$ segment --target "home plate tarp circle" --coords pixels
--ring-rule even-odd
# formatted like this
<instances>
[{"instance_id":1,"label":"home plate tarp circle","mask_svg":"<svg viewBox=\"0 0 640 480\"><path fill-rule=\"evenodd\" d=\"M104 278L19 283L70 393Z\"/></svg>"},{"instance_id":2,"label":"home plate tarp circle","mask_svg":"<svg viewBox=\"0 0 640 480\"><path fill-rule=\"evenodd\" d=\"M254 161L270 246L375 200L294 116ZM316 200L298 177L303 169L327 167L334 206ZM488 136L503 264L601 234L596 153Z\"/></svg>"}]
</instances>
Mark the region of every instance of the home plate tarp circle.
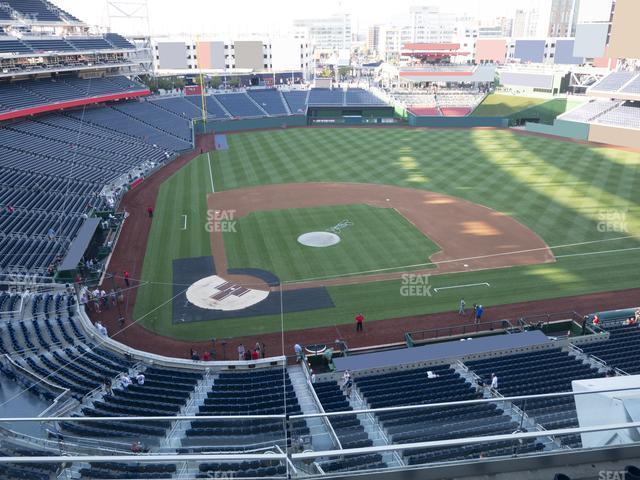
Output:
<instances>
[{"instance_id":1,"label":"home plate tarp circle","mask_svg":"<svg viewBox=\"0 0 640 480\"><path fill-rule=\"evenodd\" d=\"M201 308L213 310L231 311L236 310L241 310L260 302L269 296L269 291L251 289L228 281L223 278L216 275L212 275L201 279L194 283L187 289L186 294L187 300L191 303Z\"/></svg>"},{"instance_id":2,"label":"home plate tarp circle","mask_svg":"<svg viewBox=\"0 0 640 480\"><path fill-rule=\"evenodd\" d=\"M298 242L303 245L313 247L328 247L336 244L340 242L340 238L337 234L329 232L323 231L318 231L314 232L310 232L300 235L297 239Z\"/></svg>"}]
</instances>

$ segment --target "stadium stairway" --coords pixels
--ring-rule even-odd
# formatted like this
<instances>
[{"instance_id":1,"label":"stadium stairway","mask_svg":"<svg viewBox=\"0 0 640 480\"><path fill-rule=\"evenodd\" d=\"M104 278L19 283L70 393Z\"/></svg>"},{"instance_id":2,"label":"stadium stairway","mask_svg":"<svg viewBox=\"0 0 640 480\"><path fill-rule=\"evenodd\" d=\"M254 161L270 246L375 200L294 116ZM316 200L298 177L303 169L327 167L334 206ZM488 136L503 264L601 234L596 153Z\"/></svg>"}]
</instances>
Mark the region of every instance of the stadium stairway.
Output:
<instances>
[{"instance_id":1,"label":"stadium stairway","mask_svg":"<svg viewBox=\"0 0 640 480\"><path fill-rule=\"evenodd\" d=\"M361 413L356 415L362 425L364 430L372 441L374 446L390 445L391 443L383 427L376 416L370 413ZM353 410L362 410L370 408L356 386L353 389L352 397L346 397ZM398 452L386 452L382 454L382 461L392 468L405 466L405 462Z\"/></svg>"},{"instance_id":2,"label":"stadium stairway","mask_svg":"<svg viewBox=\"0 0 640 480\"><path fill-rule=\"evenodd\" d=\"M315 414L323 412L317 401L308 386L307 379L302 369L302 365L292 365L287 368L292 385L297 397L303 414ZM307 419L307 423L312 434L312 443L314 450L328 450L334 447L329 430L325 421L318 417Z\"/></svg>"},{"instance_id":3,"label":"stadium stairway","mask_svg":"<svg viewBox=\"0 0 640 480\"><path fill-rule=\"evenodd\" d=\"M600 374L605 374L610 367L603 361L598 358L587 353L581 348L570 343L567 352L570 356L583 363L591 366L597 370Z\"/></svg>"},{"instance_id":4,"label":"stadium stairway","mask_svg":"<svg viewBox=\"0 0 640 480\"><path fill-rule=\"evenodd\" d=\"M187 416L193 416L197 414L200 406L204 404L204 400L207 396L207 392L211 390L218 376L208 371L198 380L185 405L181 410L180 415ZM184 438L186 438L186 432L191 426L191 422L183 421L179 422L175 422L167 433L166 437L160 444L161 448L171 449L175 449L180 447Z\"/></svg>"},{"instance_id":5,"label":"stadium stairway","mask_svg":"<svg viewBox=\"0 0 640 480\"><path fill-rule=\"evenodd\" d=\"M497 407L503 411L505 415L509 415L514 423L518 424L523 431L537 431L544 432L544 428L538 424L528 415L510 401L501 401L496 403ZM450 366L472 385L477 384L481 378L468 368L462 361L458 360ZM546 436L541 436L535 440L544 446L544 450L556 450L562 448L562 445L553 438ZM493 398L500 399L502 396L496 392L489 389L482 389L483 398Z\"/></svg>"},{"instance_id":6,"label":"stadium stairway","mask_svg":"<svg viewBox=\"0 0 640 480\"><path fill-rule=\"evenodd\" d=\"M232 118L234 117L228 109L217 99L215 95L208 95L208 98L211 98L218 106L227 116L228 118Z\"/></svg>"},{"instance_id":7,"label":"stadium stairway","mask_svg":"<svg viewBox=\"0 0 640 480\"><path fill-rule=\"evenodd\" d=\"M246 95L249 99L259 110L263 112L265 116L270 116L268 112L250 95L246 94Z\"/></svg>"},{"instance_id":8,"label":"stadium stairway","mask_svg":"<svg viewBox=\"0 0 640 480\"><path fill-rule=\"evenodd\" d=\"M287 115L292 115L292 112L281 90L278 89L277 91L283 104L286 111Z\"/></svg>"}]
</instances>

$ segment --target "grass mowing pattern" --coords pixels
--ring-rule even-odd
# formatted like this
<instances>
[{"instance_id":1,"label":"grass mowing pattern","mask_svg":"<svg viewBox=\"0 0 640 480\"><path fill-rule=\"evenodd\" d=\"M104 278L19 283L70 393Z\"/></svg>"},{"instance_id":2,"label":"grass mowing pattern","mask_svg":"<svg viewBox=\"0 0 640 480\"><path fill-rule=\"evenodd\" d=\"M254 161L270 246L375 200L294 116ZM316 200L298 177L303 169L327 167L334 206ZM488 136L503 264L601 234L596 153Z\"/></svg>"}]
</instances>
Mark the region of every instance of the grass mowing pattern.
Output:
<instances>
[{"instance_id":1,"label":"grass mowing pattern","mask_svg":"<svg viewBox=\"0 0 640 480\"><path fill-rule=\"evenodd\" d=\"M550 99L534 97L528 97L500 94L494 93L487 96L476 108L471 115L474 116L507 117L515 113L546 103Z\"/></svg>"},{"instance_id":2,"label":"grass mowing pattern","mask_svg":"<svg viewBox=\"0 0 640 480\"><path fill-rule=\"evenodd\" d=\"M456 309L460 295L470 304L477 301L488 307L499 304L637 287L640 276L640 250L622 250L640 248L640 154L494 130L342 129L290 129L228 135L231 150L212 153L212 164L216 190L275 183L333 181L389 184L434 191L460 197L511 215L537 233L551 246L634 235L633 239L553 249L559 260L553 264L435 276L430 278L435 287L483 282L491 282L491 288L449 289L430 297L402 297L399 281L329 288L337 308L285 316L285 329L352 323L355 312L364 310L368 320ZM206 215L200 207L210 189L206 156L194 160L162 186L147 252L143 279L171 283L171 258L209 254L203 238ZM185 340L279 331L280 317L262 317L172 326L170 307L164 307L145 318L142 323L158 332ZM155 285L141 290L136 311L136 318L171 297L171 287ZM189 231L176 233L183 213L189 213ZM199 216L196 229L192 231L192 218ZM175 246L173 235L184 235ZM624 232L602 230L620 227Z\"/></svg>"},{"instance_id":3,"label":"grass mowing pattern","mask_svg":"<svg viewBox=\"0 0 640 480\"><path fill-rule=\"evenodd\" d=\"M237 221L236 232L224 233L225 248L230 268L260 268L275 273L281 280L285 281L332 277L357 272L370 272L409 265L424 264L432 254L441 249L427 238L396 210L365 205L339 205L255 212ZM350 220L353 224L340 231L341 242L337 245L321 248L303 246L296 241L300 234L315 231L325 231L344 219Z\"/></svg>"}]
</instances>

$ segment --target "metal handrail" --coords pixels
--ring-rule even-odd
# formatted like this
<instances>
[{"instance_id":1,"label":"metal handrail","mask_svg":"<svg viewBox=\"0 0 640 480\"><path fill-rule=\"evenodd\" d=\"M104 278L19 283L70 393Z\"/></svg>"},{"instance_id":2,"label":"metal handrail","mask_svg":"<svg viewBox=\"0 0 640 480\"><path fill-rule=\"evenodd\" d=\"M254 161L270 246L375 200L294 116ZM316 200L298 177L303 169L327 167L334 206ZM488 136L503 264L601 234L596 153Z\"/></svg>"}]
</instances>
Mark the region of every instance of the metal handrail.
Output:
<instances>
[{"instance_id":1,"label":"metal handrail","mask_svg":"<svg viewBox=\"0 0 640 480\"><path fill-rule=\"evenodd\" d=\"M339 450L321 451L308 451L290 454L291 460L300 461L313 460L322 457L341 457L347 455L354 455L434 448L445 448L473 444L484 444L488 443L534 439L540 436L540 432L535 431L471 437L400 444L362 447ZM160 463L182 461L210 461L236 460L240 457L244 460L264 460L264 454L249 454L240 456L232 453L196 455L194 454L128 455L64 456L66 462L125 462L134 461L138 463ZM577 427L547 430L547 435L559 436L640 428L640 421L620 423L582 427ZM0 458L0 463L54 463L60 461L61 456L7 456ZM286 461L288 455L280 454L272 454L269 458Z\"/></svg>"},{"instance_id":2,"label":"metal handrail","mask_svg":"<svg viewBox=\"0 0 640 480\"><path fill-rule=\"evenodd\" d=\"M307 387L310 391L318 409L322 414L326 414L326 413L316 393L312 383L311 378L306 360L305 361L304 356L300 363L307 383ZM331 437L334 444L338 446L339 450L343 448L341 443L330 421L327 417L324 417L326 425Z\"/></svg>"},{"instance_id":3,"label":"metal handrail","mask_svg":"<svg viewBox=\"0 0 640 480\"><path fill-rule=\"evenodd\" d=\"M363 414L368 417L371 423L376 426L379 433L386 444L390 444L389 438L383 428L372 413L370 412ZM405 466L405 463L398 452L393 452L395 458L399 465ZM367 405L363 397L361 397L357 388L354 389L356 397L359 401L361 405Z\"/></svg>"}]
</instances>

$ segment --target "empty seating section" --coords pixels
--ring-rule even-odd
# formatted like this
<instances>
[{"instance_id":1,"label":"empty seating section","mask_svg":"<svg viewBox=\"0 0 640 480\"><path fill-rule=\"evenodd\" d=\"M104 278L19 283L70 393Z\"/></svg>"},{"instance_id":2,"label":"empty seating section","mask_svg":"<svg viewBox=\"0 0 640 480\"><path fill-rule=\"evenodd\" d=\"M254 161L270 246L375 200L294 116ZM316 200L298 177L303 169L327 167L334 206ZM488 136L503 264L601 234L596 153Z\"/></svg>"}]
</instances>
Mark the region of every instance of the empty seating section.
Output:
<instances>
[{"instance_id":1,"label":"empty seating section","mask_svg":"<svg viewBox=\"0 0 640 480\"><path fill-rule=\"evenodd\" d=\"M222 373L214 381L213 387L199 408L197 415L294 415L302 413L297 398L287 372L280 369L270 369L248 373ZM205 445L214 446L268 445L279 444L283 446L289 443L283 419L268 419L205 420L192 421L183 441L183 446ZM308 435L309 431L306 422L297 421L291 426L298 436Z\"/></svg>"},{"instance_id":2,"label":"empty seating section","mask_svg":"<svg viewBox=\"0 0 640 480\"><path fill-rule=\"evenodd\" d=\"M24 87L23 82L19 82L15 83L3 83L0 87L0 111L9 111L32 107L41 104L45 104L46 100L34 92Z\"/></svg>"},{"instance_id":3,"label":"empty seating section","mask_svg":"<svg viewBox=\"0 0 640 480\"><path fill-rule=\"evenodd\" d=\"M283 91L268 89L247 90L246 92L220 93L205 96L205 101L208 119L212 120L232 118L252 118L268 116L300 115L306 113L308 104L319 106L370 107L387 105L383 101L370 92L360 88L354 88L346 90L338 89L320 89ZM149 102L183 117L190 119L197 119L201 117L201 95L191 95L182 97L164 97L150 98ZM193 105L186 105L186 101Z\"/></svg>"},{"instance_id":4,"label":"empty seating section","mask_svg":"<svg viewBox=\"0 0 640 480\"><path fill-rule=\"evenodd\" d=\"M167 97L169 98L164 98L152 100L151 103L159 107L169 111L184 118L190 119L197 119L202 118L201 106L198 106L194 103L189 101L184 97Z\"/></svg>"},{"instance_id":5,"label":"empty seating section","mask_svg":"<svg viewBox=\"0 0 640 480\"><path fill-rule=\"evenodd\" d=\"M7 54L22 53L33 53L32 49L19 40L9 37L0 39L0 54L7 53Z\"/></svg>"},{"instance_id":6,"label":"empty seating section","mask_svg":"<svg viewBox=\"0 0 640 480\"><path fill-rule=\"evenodd\" d=\"M205 98L205 106L208 115L208 119L214 119L212 120L230 118L228 114L224 111L220 104L211 96L207 95ZM201 96L188 96L184 98L200 109L201 107Z\"/></svg>"},{"instance_id":7,"label":"empty seating section","mask_svg":"<svg viewBox=\"0 0 640 480\"><path fill-rule=\"evenodd\" d=\"M133 102L114 104L112 108L143 123L161 131L170 136L174 136L178 139L183 140L187 145L181 149L191 148L191 130L189 121L185 119L179 118L154 104L153 103L144 101L145 102Z\"/></svg>"},{"instance_id":8,"label":"empty seating section","mask_svg":"<svg viewBox=\"0 0 640 480\"><path fill-rule=\"evenodd\" d=\"M613 72L608 75L591 87L591 90L598 91L603 91L616 92L621 88L635 76L637 72L618 71L620 72Z\"/></svg>"},{"instance_id":9,"label":"empty seating section","mask_svg":"<svg viewBox=\"0 0 640 480\"><path fill-rule=\"evenodd\" d=\"M105 39L101 37L85 38L69 38L69 37L65 39L71 46L80 51L103 50L113 49L114 47L110 42Z\"/></svg>"},{"instance_id":10,"label":"empty seating section","mask_svg":"<svg viewBox=\"0 0 640 480\"><path fill-rule=\"evenodd\" d=\"M113 95L144 91L145 87L124 77L110 77L90 79L84 79L69 76L52 79L29 80L10 83L6 82L0 83L0 112L18 110L46 105L59 102L72 101L104 95ZM0 52L2 47L2 42L0 42Z\"/></svg>"},{"instance_id":11,"label":"empty seating section","mask_svg":"<svg viewBox=\"0 0 640 480\"><path fill-rule=\"evenodd\" d=\"M425 408L409 412L405 411L382 412L377 415L393 443L406 443L498 434L512 433L519 426L492 403L473 405L461 405L431 409ZM477 398L476 390L448 365L356 377L355 383L372 408L417 404L424 404L470 400ZM416 464L478 457L482 451L489 456L511 453L511 442L496 443L441 449L422 449L403 452L408 464ZM533 440L522 445L519 451L537 448ZM436 374L437 378L428 378L428 370Z\"/></svg>"},{"instance_id":12,"label":"empty seating section","mask_svg":"<svg viewBox=\"0 0 640 480\"><path fill-rule=\"evenodd\" d=\"M566 120L587 123L593 121L605 112L617 106L621 102L602 100L595 100L582 105L564 114L560 117L562 120Z\"/></svg>"},{"instance_id":13,"label":"empty seating section","mask_svg":"<svg viewBox=\"0 0 640 480\"><path fill-rule=\"evenodd\" d=\"M264 90L251 90L246 93L270 115L285 115L288 113L284 104L283 103L282 98L278 90L274 89L268 89Z\"/></svg>"},{"instance_id":14,"label":"empty seating section","mask_svg":"<svg viewBox=\"0 0 640 480\"><path fill-rule=\"evenodd\" d=\"M436 108L437 106L436 98L432 92L393 92L392 95L396 100L407 106L418 107L427 107Z\"/></svg>"},{"instance_id":15,"label":"empty seating section","mask_svg":"<svg viewBox=\"0 0 640 480\"><path fill-rule=\"evenodd\" d=\"M0 20L13 20L12 12L11 11L8 7L9 6L0 6ZM5 34L4 30L3 28L1 32L0 30L0 34Z\"/></svg>"},{"instance_id":16,"label":"empty seating section","mask_svg":"<svg viewBox=\"0 0 640 480\"><path fill-rule=\"evenodd\" d=\"M356 448L372 446L373 445L356 414L328 417L338 437L343 448ZM326 412L344 412L353 410L342 391L336 382L331 381L313 384L315 391L323 407ZM379 455L353 455L345 458L335 459L321 464L324 471L329 472L344 470L353 470L379 468L387 467Z\"/></svg>"},{"instance_id":17,"label":"empty seating section","mask_svg":"<svg viewBox=\"0 0 640 480\"><path fill-rule=\"evenodd\" d=\"M489 380L491 373L495 373L499 380L498 391L505 396L528 395L562 392L572 392L571 380L593 378L604 376L591 366L583 363L559 349L550 349L476 361L466 362L467 366L483 378ZM578 426L575 404L572 395L554 398L529 400L516 402L518 406L523 407L528 415L547 429L566 428ZM579 445L579 435L559 439L565 444L571 446Z\"/></svg>"},{"instance_id":18,"label":"empty seating section","mask_svg":"<svg viewBox=\"0 0 640 480\"><path fill-rule=\"evenodd\" d=\"M286 101L292 114L305 114L307 107L307 98L310 92L306 91L284 91L283 94Z\"/></svg>"},{"instance_id":19,"label":"empty seating section","mask_svg":"<svg viewBox=\"0 0 640 480\"><path fill-rule=\"evenodd\" d=\"M233 117L262 117L266 115L249 97L246 93L226 93L224 94L216 94L215 97Z\"/></svg>"},{"instance_id":20,"label":"empty seating section","mask_svg":"<svg viewBox=\"0 0 640 480\"><path fill-rule=\"evenodd\" d=\"M595 123L620 127L640 129L640 102L626 102L625 104L612 109L606 112L595 119Z\"/></svg>"},{"instance_id":21,"label":"empty seating section","mask_svg":"<svg viewBox=\"0 0 640 480\"><path fill-rule=\"evenodd\" d=\"M136 47L119 34L115 33L107 33L104 38L113 46L118 48L133 49Z\"/></svg>"},{"instance_id":22,"label":"empty seating section","mask_svg":"<svg viewBox=\"0 0 640 480\"><path fill-rule=\"evenodd\" d=\"M0 478L16 480L49 480L52 478L56 478L62 467L62 463L0 463ZM40 450L33 448L28 449L21 445L13 444L8 440L3 440L0 446L0 456L7 457L14 457L53 456L58 454L58 452Z\"/></svg>"},{"instance_id":23,"label":"empty seating section","mask_svg":"<svg viewBox=\"0 0 640 480\"><path fill-rule=\"evenodd\" d=\"M626 93L636 94L640 94L640 74L638 74L638 75L623 88L622 88L621 92Z\"/></svg>"},{"instance_id":24,"label":"empty seating section","mask_svg":"<svg viewBox=\"0 0 640 480\"><path fill-rule=\"evenodd\" d=\"M25 38L19 39L11 35L4 35L4 38L0 39L0 54L7 53L30 53L53 52L83 52L109 50L135 49L135 46L121 36L116 34L107 34L103 36L71 37L61 38L63 37L43 37ZM7 11L2 9L0 3L0 20L3 14L11 18Z\"/></svg>"},{"instance_id":25,"label":"empty seating section","mask_svg":"<svg viewBox=\"0 0 640 480\"><path fill-rule=\"evenodd\" d=\"M170 150L177 151L191 149L190 141L173 135L140 119L142 118L152 122L155 117L147 117L151 113L147 111L135 112L136 108L144 103L134 102L134 107L124 104L120 104L117 109L112 107L102 108L88 108L81 112L77 111L69 112L68 115L76 119L95 125L137 137L141 141ZM176 120L174 124L179 126L178 130L185 132L184 125L179 125L181 120L169 112L165 112L149 103L150 107L159 112L158 117L162 118L162 112ZM167 124L165 116L163 123Z\"/></svg>"},{"instance_id":26,"label":"empty seating section","mask_svg":"<svg viewBox=\"0 0 640 480\"><path fill-rule=\"evenodd\" d=\"M397 101L406 106L410 112L420 116L465 116L470 114L477 105L481 102L485 95L481 92L461 90L440 90L436 92L426 91L405 91L393 92L392 95Z\"/></svg>"},{"instance_id":27,"label":"empty seating section","mask_svg":"<svg viewBox=\"0 0 640 480\"><path fill-rule=\"evenodd\" d=\"M605 341L583 345L581 347L585 353L595 356L605 361L608 365L618 368L631 375L640 374L640 360L637 356L638 348L640 345L640 329L637 325L619 326L607 326L606 329L610 335L609 339Z\"/></svg>"},{"instance_id":28,"label":"empty seating section","mask_svg":"<svg viewBox=\"0 0 640 480\"><path fill-rule=\"evenodd\" d=\"M83 214L94 208L106 208L106 201L99 195L105 185L124 175L136 175L144 162L163 163L170 154L169 145L189 149L189 143L109 108L86 110L84 117L82 112L72 112L68 115L52 114L40 116L35 120L21 120L6 124L0 131L0 271L4 273L30 273L50 274L49 268L57 257L63 256L83 223ZM90 122L92 115L100 118L112 116L123 122L118 132L118 123L105 121L103 127ZM150 105L161 113L173 117L180 124L181 119L170 113ZM153 146L147 140L156 141L164 146ZM128 124L134 124L134 128L126 129Z\"/></svg>"},{"instance_id":29,"label":"empty seating section","mask_svg":"<svg viewBox=\"0 0 640 480\"><path fill-rule=\"evenodd\" d=\"M91 405L81 408L82 415L88 417L114 417L137 416L144 417L177 415L188 400L202 374L159 367L149 367L144 370L145 380L143 386L135 383L127 387L117 386L111 394L106 394L100 401L93 401ZM157 420L126 422L116 420L108 422L93 421L77 422L63 422L62 428L77 435L108 438L129 441L143 437L146 444L156 445L158 440L165 436L167 429L171 427L171 421ZM103 365L108 371L107 378L113 377L119 367L114 363L110 365Z\"/></svg>"},{"instance_id":30,"label":"empty seating section","mask_svg":"<svg viewBox=\"0 0 640 480\"><path fill-rule=\"evenodd\" d=\"M58 13L56 8L49 2L41 0L5 0L6 4L21 14L35 21L46 22L59 22L63 20Z\"/></svg>"},{"instance_id":31,"label":"empty seating section","mask_svg":"<svg viewBox=\"0 0 640 480\"><path fill-rule=\"evenodd\" d=\"M309 92L308 105L313 106L342 106L345 102L345 94L344 90L340 89L314 88Z\"/></svg>"},{"instance_id":32,"label":"empty seating section","mask_svg":"<svg viewBox=\"0 0 640 480\"><path fill-rule=\"evenodd\" d=\"M36 53L45 52L56 52L75 51L74 47L65 40L61 38L53 38L39 39L22 39L23 43Z\"/></svg>"},{"instance_id":33,"label":"empty seating section","mask_svg":"<svg viewBox=\"0 0 640 480\"><path fill-rule=\"evenodd\" d=\"M168 479L172 478L177 469L175 464L129 463L101 462L103 463L91 463L89 467L84 467L79 470L80 478L89 480L98 479L109 479L113 480L120 479Z\"/></svg>"},{"instance_id":34,"label":"empty seating section","mask_svg":"<svg viewBox=\"0 0 640 480\"><path fill-rule=\"evenodd\" d=\"M349 88L346 93L346 104L350 106L363 105L367 106L370 105L385 105L385 102L370 92L366 90L359 88Z\"/></svg>"}]
</instances>

